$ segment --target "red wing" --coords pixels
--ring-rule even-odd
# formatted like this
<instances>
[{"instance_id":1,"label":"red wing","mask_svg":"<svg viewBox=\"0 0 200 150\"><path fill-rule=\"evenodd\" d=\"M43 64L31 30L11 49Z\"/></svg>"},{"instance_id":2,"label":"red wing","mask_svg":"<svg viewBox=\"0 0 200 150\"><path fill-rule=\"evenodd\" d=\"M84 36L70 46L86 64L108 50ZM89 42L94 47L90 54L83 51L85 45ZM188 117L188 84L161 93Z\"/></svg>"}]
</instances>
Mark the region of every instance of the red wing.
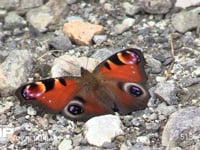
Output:
<instances>
[{"instance_id":1,"label":"red wing","mask_svg":"<svg viewBox=\"0 0 200 150\"><path fill-rule=\"evenodd\" d=\"M149 93L146 89L144 85L147 79L144 68L145 60L143 55L140 50L136 49L127 49L113 55L101 63L94 71L95 75L96 74L103 84L107 89L108 92L109 90L110 95L114 95L112 99L113 103L114 101L115 109L121 114L127 114L133 111L144 109L147 105L149 97L150 99L150 95Z\"/></svg>"},{"instance_id":2,"label":"red wing","mask_svg":"<svg viewBox=\"0 0 200 150\"><path fill-rule=\"evenodd\" d=\"M94 72L100 74L100 76L102 76L107 79L112 79L124 82L126 82L126 81L138 83L145 82L147 78L146 77L144 70L144 68L145 60L143 55L140 50L130 48L117 53L113 55L104 61L99 65L96 68Z\"/></svg>"},{"instance_id":3,"label":"red wing","mask_svg":"<svg viewBox=\"0 0 200 150\"><path fill-rule=\"evenodd\" d=\"M80 89L78 85L79 85L79 81L75 79L55 78L56 79L51 78L51 79L42 80L40 81L27 84L17 89L16 94L19 98L21 102L21 103L25 103L38 104L43 106L49 110L53 112L60 112L69 102L75 95Z\"/></svg>"}]
</instances>

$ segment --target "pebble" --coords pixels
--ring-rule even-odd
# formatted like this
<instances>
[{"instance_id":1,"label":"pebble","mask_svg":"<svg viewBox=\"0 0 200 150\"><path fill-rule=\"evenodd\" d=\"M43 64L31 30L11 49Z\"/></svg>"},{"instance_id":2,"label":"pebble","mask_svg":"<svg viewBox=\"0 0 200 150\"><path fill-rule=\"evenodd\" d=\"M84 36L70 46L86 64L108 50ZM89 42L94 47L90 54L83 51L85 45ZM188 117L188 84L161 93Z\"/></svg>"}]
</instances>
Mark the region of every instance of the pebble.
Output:
<instances>
[{"instance_id":1,"label":"pebble","mask_svg":"<svg viewBox=\"0 0 200 150\"><path fill-rule=\"evenodd\" d=\"M95 44L101 44L107 40L107 36L105 35L94 35L93 40Z\"/></svg>"},{"instance_id":2,"label":"pebble","mask_svg":"<svg viewBox=\"0 0 200 150\"><path fill-rule=\"evenodd\" d=\"M177 0L175 4L175 7L179 7L184 9L188 7L195 6L196 6L200 5L200 1L198 0L189 0L191 1L185 0Z\"/></svg>"},{"instance_id":3,"label":"pebble","mask_svg":"<svg viewBox=\"0 0 200 150\"><path fill-rule=\"evenodd\" d=\"M81 21L84 22L84 19L82 17L78 16L70 16L68 17L67 18L67 22L77 21Z\"/></svg>"},{"instance_id":4,"label":"pebble","mask_svg":"<svg viewBox=\"0 0 200 150\"><path fill-rule=\"evenodd\" d=\"M137 137L136 141L142 143L146 145L150 145L150 140L148 136L141 136Z\"/></svg>"},{"instance_id":5,"label":"pebble","mask_svg":"<svg viewBox=\"0 0 200 150\"><path fill-rule=\"evenodd\" d=\"M56 37L55 37L49 40L48 43L49 45L57 50L62 50L66 51L72 47L72 44L70 40L67 36L61 35Z\"/></svg>"},{"instance_id":6,"label":"pebble","mask_svg":"<svg viewBox=\"0 0 200 150\"><path fill-rule=\"evenodd\" d=\"M35 109L31 106L30 105L27 109L27 114L33 116L35 116L37 113Z\"/></svg>"},{"instance_id":7,"label":"pebble","mask_svg":"<svg viewBox=\"0 0 200 150\"><path fill-rule=\"evenodd\" d=\"M168 116L174 112L178 111L177 110L176 106L172 105L173 106L167 106L164 102L160 104L159 104L156 110L159 114L161 114L165 116Z\"/></svg>"},{"instance_id":8,"label":"pebble","mask_svg":"<svg viewBox=\"0 0 200 150\"><path fill-rule=\"evenodd\" d=\"M186 77L182 79L181 82L182 87L187 87L200 83L200 76L199 78L195 78L194 76L194 78L190 77Z\"/></svg>"},{"instance_id":9,"label":"pebble","mask_svg":"<svg viewBox=\"0 0 200 150\"><path fill-rule=\"evenodd\" d=\"M69 139L65 139L59 144L58 149L59 150L68 150L72 149L72 141Z\"/></svg>"},{"instance_id":10,"label":"pebble","mask_svg":"<svg viewBox=\"0 0 200 150\"><path fill-rule=\"evenodd\" d=\"M41 32L42 32L46 31L48 26L53 24L57 24L61 18L60 19L61 15L62 14L66 13L68 8L65 0L53 1L55 0L50 0L44 5L43 5L40 7L29 10L27 14L26 15L27 21L35 28Z\"/></svg>"},{"instance_id":11,"label":"pebble","mask_svg":"<svg viewBox=\"0 0 200 150\"><path fill-rule=\"evenodd\" d=\"M177 99L178 99L177 97L178 89L175 84L175 83L168 82L164 81L166 82L161 82L157 84L155 91L154 91L157 97L160 98L166 102L168 103L166 104L172 105L177 104Z\"/></svg>"},{"instance_id":12,"label":"pebble","mask_svg":"<svg viewBox=\"0 0 200 150\"><path fill-rule=\"evenodd\" d=\"M127 18L123 20L122 24L118 24L116 25L114 31L115 29L115 33L120 34L121 34L127 30L131 27L132 27L135 22L135 19L131 18Z\"/></svg>"},{"instance_id":13,"label":"pebble","mask_svg":"<svg viewBox=\"0 0 200 150\"><path fill-rule=\"evenodd\" d=\"M151 123L146 123L146 129L152 131L150 132L154 132L158 131L161 125L158 123L153 122Z\"/></svg>"},{"instance_id":14,"label":"pebble","mask_svg":"<svg viewBox=\"0 0 200 150\"><path fill-rule=\"evenodd\" d=\"M7 111L15 104L11 101L6 101L2 104L1 102L0 105L0 114L6 113L6 111Z\"/></svg>"},{"instance_id":15,"label":"pebble","mask_svg":"<svg viewBox=\"0 0 200 150\"><path fill-rule=\"evenodd\" d=\"M19 27L21 28L25 26L26 25L26 21L20 16L15 12L9 12L5 18L4 23L4 27L7 29L13 29Z\"/></svg>"},{"instance_id":16,"label":"pebble","mask_svg":"<svg viewBox=\"0 0 200 150\"><path fill-rule=\"evenodd\" d=\"M174 147L187 147L187 149L191 149L194 145L193 143L198 143L199 138L200 126L200 119L199 115L200 113L200 109L197 107L185 107L187 108L183 108L176 112L171 115L169 120L164 128L162 136L162 145L169 149L170 149Z\"/></svg>"},{"instance_id":17,"label":"pebble","mask_svg":"<svg viewBox=\"0 0 200 150\"><path fill-rule=\"evenodd\" d=\"M192 73L194 75L198 77L200 77L200 66L196 68Z\"/></svg>"},{"instance_id":18,"label":"pebble","mask_svg":"<svg viewBox=\"0 0 200 150\"><path fill-rule=\"evenodd\" d=\"M188 11L183 11L172 16L172 24L177 31L183 33L184 33L189 30L197 28L200 23L200 17L199 15L200 9L199 7Z\"/></svg>"},{"instance_id":19,"label":"pebble","mask_svg":"<svg viewBox=\"0 0 200 150\"><path fill-rule=\"evenodd\" d=\"M9 95L9 93L12 93L20 85L25 82L28 77L33 66L32 61L31 55L29 51L27 50L16 50L11 53L9 53L9 55L1 65L0 63L0 76L1 80L0 87L0 94L3 95Z\"/></svg>"},{"instance_id":20,"label":"pebble","mask_svg":"<svg viewBox=\"0 0 200 150\"><path fill-rule=\"evenodd\" d=\"M84 129L85 138L87 139L88 143L93 145L100 146L104 146L102 145L106 142L111 142L113 138L119 135L122 135L123 133L122 129L121 128L122 124L119 118L119 116L109 115L103 115L105 116L101 116L92 118L85 123L85 131Z\"/></svg>"},{"instance_id":21,"label":"pebble","mask_svg":"<svg viewBox=\"0 0 200 150\"><path fill-rule=\"evenodd\" d=\"M124 2L123 4L124 10L125 8L125 13L130 16L134 16L136 14L140 11L141 11L141 7L140 9L139 5L135 4L132 4L128 2Z\"/></svg>"},{"instance_id":22,"label":"pebble","mask_svg":"<svg viewBox=\"0 0 200 150\"><path fill-rule=\"evenodd\" d=\"M93 37L96 34L102 34L104 33L104 29L103 26L99 25L91 24L86 22L78 21L71 21L73 22L66 23L64 24L63 29L64 34L66 35L74 42L78 45L90 45Z\"/></svg>"},{"instance_id":23,"label":"pebble","mask_svg":"<svg viewBox=\"0 0 200 150\"><path fill-rule=\"evenodd\" d=\"M151 69L152 74L153 73L157 73L156 74L161 72L161 66L162 66L161 62L155 59L151 56L149 55L147 55L145 56L147 64Z\"/></svg>"},{"instance_id":24,"label":"pebble","mask_svg":"<svg viewBox=\"0 0 200 150\"><path fill-rule=\"evenodd\" d=\"M148 13L155 14L165 14L171 9L172 5L172 4L171 0L152 0L154 1L150 0L140 0L141 9L142 7L144 11Z\"/></svg>"}]
</instances>

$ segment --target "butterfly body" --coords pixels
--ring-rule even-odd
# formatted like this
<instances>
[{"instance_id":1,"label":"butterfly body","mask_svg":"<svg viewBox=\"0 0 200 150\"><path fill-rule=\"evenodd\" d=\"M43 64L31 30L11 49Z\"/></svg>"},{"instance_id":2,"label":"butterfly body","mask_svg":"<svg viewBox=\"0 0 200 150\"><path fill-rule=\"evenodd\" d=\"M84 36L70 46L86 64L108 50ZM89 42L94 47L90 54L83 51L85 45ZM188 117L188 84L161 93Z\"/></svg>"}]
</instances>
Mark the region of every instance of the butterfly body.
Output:
<instances>
[{"instance_id":1,"label":"butterfly body","mask_svg":"<svg viewBox=\"0 0 200 150\"><path fill-rule=\"evenodd\" d=\"M147 79L144 70L144 66L145 62L144 58L142 54L139 50L135 49L127 49L113 55L101 63L95 68L93 72L89 72L87 69L81 68L81 77L66 77L54 78L48 79L26 84L18 89L16 93L22 103L32 103L41 105L47 109L53 112L61 112L68 118L72 120L85 121L94 116L106 114L113 114L118 111L121 114L127 114L133 111L143 109L146 107L148 100L150 96L144 85Z\"/></svg>"}]
</instances>

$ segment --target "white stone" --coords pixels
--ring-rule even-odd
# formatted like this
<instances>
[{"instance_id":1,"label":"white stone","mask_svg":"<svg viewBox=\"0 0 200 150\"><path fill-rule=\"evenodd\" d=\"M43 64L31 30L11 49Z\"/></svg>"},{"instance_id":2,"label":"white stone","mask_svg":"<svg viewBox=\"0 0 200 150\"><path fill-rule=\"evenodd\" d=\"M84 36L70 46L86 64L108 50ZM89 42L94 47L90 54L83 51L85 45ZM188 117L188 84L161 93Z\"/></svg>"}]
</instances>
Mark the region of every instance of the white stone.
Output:
<instances>
[{"instance_id":1,"label":"white stone","mask_svg":"<svg viewBox=\"0 0 200 150\"><path fill-rule=\"evenodd\" d=\"M121 128L122 124L120 120L119 116L109 115L103 115L105 116L101 116L95 117L89 120L85 123L85 137L88 142L89 143L93 145L100 146L101 146L106 142L111 142L113 138L119 135L122 135L123 133L122 129Z\"/></svg>"},{"instance_id":2,"label":"white stone","mask_svg":"<svg viewBox=\"0 0 200 150\"><path fill-rule=\"evenodd\" d=\"M135 141L142 143L146 145L150 145L150 141L149 137L145 136L141 136L137 137L137 140Z\"/></svg>"},{"instance_id":3,"label":"white stone","mask_svg":"<svg viewBox=\"0 0 200 150\"><path fill-rule=\"evenodd\" d=\"M126 27L130 27L133 26L134 22L135 24L135 19L131 18L127 18L123 20L122 24L126 26Z\"/></svg>"},{"instance_id":4,"label":"white stone","mask_svg":"<svg viewBox=\"0 0 200 150\"><path fill-rule=\"evenodd\" d=\"M71 150L72 148L72 141L69 139L65 139L59 144L58 149L59 150Z\"/></svg>"},{"instance_id":5,"label":"white stone","mask_svg":"<svg viewBox=\"0 0 200 150\"><path fill-rule=\"evenodd\" d=\"M3 104L0 104L0 114L6 113L4 112L6 111L12 107L14 105L13 102L8 101L4 101L6 102L3 102Z\"/></svg>"},{"instance_id":6,"label":"white stone","mask_svg":"<svg viewBox=\"0 0 200 150\"><path fill-rule=\"evenodd\" d=\"M185 8L193 6L198 5L200 4L200 0L188 0L190 1L186 0L177 0L175 4L176 7L180 7L185 9Z\"/></svg>"},{"instance_id":7,"label":"white stone","mask_svg":"<svg viewBox=\"0 0 200 150\"><path fill-rule=\"evenodd\" d=\"M27 109L27 114L33 116L37 114L36 110L31 106L30 105Z\"/></svg>"}]
</instances>

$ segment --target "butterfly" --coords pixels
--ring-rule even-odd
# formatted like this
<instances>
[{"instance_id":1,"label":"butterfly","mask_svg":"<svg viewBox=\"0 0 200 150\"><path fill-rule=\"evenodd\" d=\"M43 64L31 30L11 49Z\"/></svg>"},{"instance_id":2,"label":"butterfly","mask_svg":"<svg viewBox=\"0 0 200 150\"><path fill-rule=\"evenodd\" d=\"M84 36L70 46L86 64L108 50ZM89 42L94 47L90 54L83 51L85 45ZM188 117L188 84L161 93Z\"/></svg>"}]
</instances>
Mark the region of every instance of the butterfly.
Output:
<instances>
[{"instance_id":1,"label":"butterfly","mask_svg":"<svg viewBox=\"0 0 200 150\"><path fill-rule=\"evenodd\" d=\"M21 104L34 104L42 106L47 110L51 112L57 113L62 112L67 119L78 121L86 121L92 117L100 115L109 114L114 114L117 112L122 115L130 114L133 111L141 110L146 108L150 95L148 91L145 87L145 83L147 79L144 68L145 62L144 56L140 50L135 48L129 48L116 53L105 60L96 67L93 72L89 72L87 69L81 68L81 76L79 77L70 76L46 79L26 84L20 87L16 91L16 95L20 100Z\"/></svg>"}]
</instances>

